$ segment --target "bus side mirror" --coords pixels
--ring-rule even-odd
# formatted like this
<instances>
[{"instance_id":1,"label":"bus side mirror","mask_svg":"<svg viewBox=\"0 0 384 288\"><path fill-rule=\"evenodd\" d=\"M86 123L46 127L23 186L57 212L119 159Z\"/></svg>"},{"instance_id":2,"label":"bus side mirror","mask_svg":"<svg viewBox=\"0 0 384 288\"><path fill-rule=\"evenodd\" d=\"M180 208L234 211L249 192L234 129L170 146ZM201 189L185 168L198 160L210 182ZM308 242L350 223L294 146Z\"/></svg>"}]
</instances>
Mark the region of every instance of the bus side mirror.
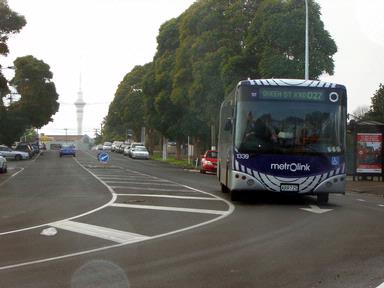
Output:
<instances>
[{"instance_id":1,"label":"bus side mirror","mask_svg":"<svg viewBox=\"0 0 384 288\"><path fill-rule=\"evenodd\" d=\"M224 131L231 131L232 129L232 117L231 119L230 117L226 119L224 125Z\"/></svg>"}]
</instances>

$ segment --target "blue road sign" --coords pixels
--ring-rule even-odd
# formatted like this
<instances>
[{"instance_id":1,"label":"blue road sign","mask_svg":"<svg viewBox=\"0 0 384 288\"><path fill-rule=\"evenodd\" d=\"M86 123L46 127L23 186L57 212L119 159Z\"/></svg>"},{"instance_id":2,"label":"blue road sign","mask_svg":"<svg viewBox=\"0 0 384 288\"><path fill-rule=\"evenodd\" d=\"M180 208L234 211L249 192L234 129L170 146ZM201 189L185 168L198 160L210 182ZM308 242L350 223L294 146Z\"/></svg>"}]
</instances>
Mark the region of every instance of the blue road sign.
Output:
<instances>
[{"instance_id":1,"label":"blue road sign","mask_svg":"<svg viewBox=\"0 0 384 288\"><path fill-rule=\"evenodd\" d=\"M109 160L109 154L106 152L101 152L100 154L99 152L98 158L99 162L103 163L107 163Z\"/></svg>"}]
</instances>

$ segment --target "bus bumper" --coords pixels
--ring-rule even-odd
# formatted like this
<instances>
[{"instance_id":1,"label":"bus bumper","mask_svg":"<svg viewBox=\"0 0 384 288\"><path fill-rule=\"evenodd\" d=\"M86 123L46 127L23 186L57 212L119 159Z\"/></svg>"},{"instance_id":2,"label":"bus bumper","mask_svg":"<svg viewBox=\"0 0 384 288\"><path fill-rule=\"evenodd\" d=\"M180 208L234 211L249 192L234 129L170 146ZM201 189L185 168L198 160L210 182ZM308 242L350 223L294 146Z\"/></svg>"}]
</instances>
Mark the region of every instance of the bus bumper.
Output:
<instances>
[{"instance_id":1,"label":"bus bumper","mask_svg":"<svg viewBox=\"0 0 384 288\"><path fill-rule=\"evenodd\" d=\"M288 193L279 191L279 185L284 183L275 183L275 187L269 187L266 180L264 184L258 180L254 177L246 173L238 171L232 171L232 173L228 187L232 190L266 191L284 193ZM345 194L346 178L346 174L341 174L328 178L314 187L310 190L304 191L299 188L299 191L295 192L287 192L289 193L304 194L311 195L315 195L325 193L330 193ZM299 182L304 182L300 180Z\"/></svg>"}]
</instances>

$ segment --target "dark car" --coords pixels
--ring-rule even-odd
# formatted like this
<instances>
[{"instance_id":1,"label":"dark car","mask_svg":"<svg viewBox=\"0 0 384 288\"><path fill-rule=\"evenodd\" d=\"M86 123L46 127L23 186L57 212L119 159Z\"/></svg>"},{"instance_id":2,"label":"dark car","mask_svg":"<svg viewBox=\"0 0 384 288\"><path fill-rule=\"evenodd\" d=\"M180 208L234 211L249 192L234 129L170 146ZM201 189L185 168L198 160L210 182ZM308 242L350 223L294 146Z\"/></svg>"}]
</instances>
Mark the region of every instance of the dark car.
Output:
<instances>
[{"instance_id":1,"label":"dark car","mask_svg":"<svg viewBox=\"0 0 384 288\"><path fill-rule=\"evenodd\" d=\"M15 148L14 150L26 152L28 153L30 158L32 158L36 153L36 152L32 146L30 145L32 144L26 143L18 143Z\"/></svg>"},{"instance_id":2,"label":"dark car","mask_svg":"<svg viewBox=\"0 0 384 288\"><path fill-rule=\"evenodd\" d=\"M213 172L214 174L217 170L217 151L215 150L209 150L205 152L205 153L202 157L200 167L200 173Z\"/></svg>"},{"instance_id":3,"label":"dark car","mask_svg":"<svg viewBox=\"0 0 384 288\"><path fill-rule=\"evenodd\" d=\"M70 155L74 157L76 157L76 150L74 145L62 145L61 149L60 147L59 155L60 157L68 155Z\"/></svg>"}]
</instances>

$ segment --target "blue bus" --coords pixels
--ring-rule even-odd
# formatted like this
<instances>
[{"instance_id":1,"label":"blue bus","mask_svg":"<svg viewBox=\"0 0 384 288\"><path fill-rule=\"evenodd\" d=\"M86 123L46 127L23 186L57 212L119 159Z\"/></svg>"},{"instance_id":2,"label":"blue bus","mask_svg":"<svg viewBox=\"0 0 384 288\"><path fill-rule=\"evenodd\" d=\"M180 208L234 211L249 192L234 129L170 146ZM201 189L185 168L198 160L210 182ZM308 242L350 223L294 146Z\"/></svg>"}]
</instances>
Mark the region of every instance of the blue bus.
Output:
<instances>
[{"instance_id":1,"label":"blue bus","mask_svg":"<svg viewBox=\"0 0 384 288\"><path fill-rule=\"evenodd\" d=\"M220 122L218 146L218 169L217 174L223 192L230 192L231 200L237 200L239 194L243 191L264 191L308 195L316 195L318 203L328 203L329 193L345 193L346 171L345 159L346 141L347 95L345 86L333 83L309 80L277 79L241 80L237 86L223 102L220 111Z\"/></svg>"}]
</instances>

